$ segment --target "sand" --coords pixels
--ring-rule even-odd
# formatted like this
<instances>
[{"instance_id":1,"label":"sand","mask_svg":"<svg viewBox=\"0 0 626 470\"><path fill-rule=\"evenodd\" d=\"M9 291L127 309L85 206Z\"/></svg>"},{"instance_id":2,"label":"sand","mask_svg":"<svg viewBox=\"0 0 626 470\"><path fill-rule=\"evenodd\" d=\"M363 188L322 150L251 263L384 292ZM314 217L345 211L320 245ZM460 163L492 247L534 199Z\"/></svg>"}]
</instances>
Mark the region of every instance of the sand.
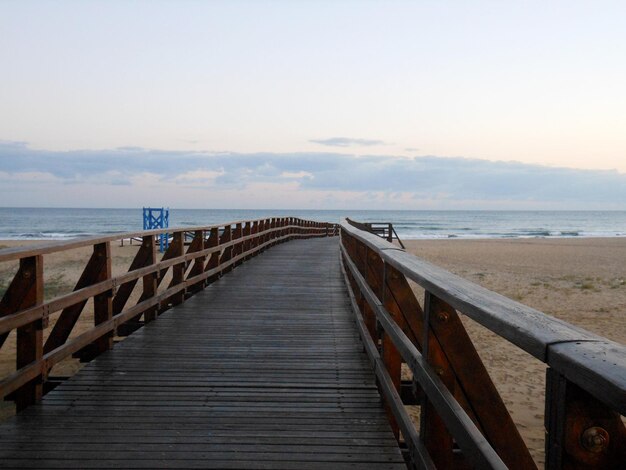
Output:
<instances>
[{"instance_id":1,"label":"sand","mask_svg":"<svg viewBox=\"0 0 626 470\"><path fill-rule=\"evenodd\" d=\"M626 238L599 239L460 240L415 240L405 241L408 251L483 286L547 313L621 343L626 343ZM475 344L534 458L542 467L544 459L544 433L543 422L545 365L467 318L462 317ZM45 256L46 298L51 298L71 291L90 254L89 247ZM126 271L137 249L137 245L121 247L115 243L112 249L114 275ZM14 370L15 341L13 333L0 352L0 378ZM51 375L71 375L80 368L77 360L69 359L54 368ZM16 268L16 263L1 263L0 268L0 293L5 289ZM85 331L93 324L92 307L88 304L72 335ZM12 413L11 404L5 404L0 410L0 418ZM0 247L13 246L26 242L0 241ZM135 302L139 295L140 282L128 305Z\"/></svg>"}]
</instances>

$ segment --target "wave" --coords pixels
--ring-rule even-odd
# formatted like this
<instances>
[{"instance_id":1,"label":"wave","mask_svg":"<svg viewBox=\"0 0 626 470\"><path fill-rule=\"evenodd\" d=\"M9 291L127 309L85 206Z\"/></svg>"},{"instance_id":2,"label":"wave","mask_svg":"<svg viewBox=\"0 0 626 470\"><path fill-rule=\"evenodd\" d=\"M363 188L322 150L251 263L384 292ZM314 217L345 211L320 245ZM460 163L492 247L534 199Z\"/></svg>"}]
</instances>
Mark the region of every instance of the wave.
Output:
<instances>
[{"instance_id":1,"label":"wave","mask_svg":"<svg viewBox=\"0 0 626 470\"><path fill-rule=\"evenodd\" d=\"M483 231L477 230L471 233L454 230L440 231L436 233L424 231L397 231L401 239L521 239L544 238L605 238L626 237L626 232L567 230L530 230L508 231Z\"/></svg>"},{"instance_id":2,"label":"wave","mask_svg":"<svg viewBox=\"0 0 626 470\"><path fill-rule=\"evenodd\" d=\"M16 234L17 233L0 233L0 239L17 240L62 240L75 238L92 236L97 235L97 233L91 232L85 232L74 231L70 232L32 232ZM113 233L111 232L100 232L103 233Z\"/></svg>"}]
</instances>

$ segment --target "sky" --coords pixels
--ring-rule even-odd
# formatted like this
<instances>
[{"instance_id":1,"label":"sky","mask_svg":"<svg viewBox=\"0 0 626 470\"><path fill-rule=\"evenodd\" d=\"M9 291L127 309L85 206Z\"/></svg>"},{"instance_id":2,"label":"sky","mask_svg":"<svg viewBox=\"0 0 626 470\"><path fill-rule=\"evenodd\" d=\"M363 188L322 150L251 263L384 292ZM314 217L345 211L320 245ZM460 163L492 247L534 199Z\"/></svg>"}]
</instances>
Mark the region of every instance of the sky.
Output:
<instances>
[{"instance_id":1,"label":"sky","mask_svg":"<svg viewBox=\"0 0 626 470\"><path fill-rule=\"evenodd\" d=\"M378 209L626 209L626 2L529 1L519 2L481 1L183 1L174 2L0 1L0 206L134 207L140 205L168 205L172 207Z\"/></svg>"}]
</instances>

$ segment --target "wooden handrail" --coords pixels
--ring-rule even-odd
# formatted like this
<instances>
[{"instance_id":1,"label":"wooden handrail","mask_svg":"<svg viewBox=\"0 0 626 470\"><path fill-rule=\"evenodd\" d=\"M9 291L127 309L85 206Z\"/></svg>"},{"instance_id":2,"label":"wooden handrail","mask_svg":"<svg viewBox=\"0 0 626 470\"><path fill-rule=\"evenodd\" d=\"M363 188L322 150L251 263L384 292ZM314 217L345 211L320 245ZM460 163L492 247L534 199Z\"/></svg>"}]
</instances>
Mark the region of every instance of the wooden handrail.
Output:
<instances>
[{"instance_id":1,"label":"wooden handrail","mask_svg":"<svg viewBox=\"0 0 626 470\"><path fill-rule=\"evenodd\" d=\"M124 232L103 236L94 236L80 237L68 240L43 242L32 245L23 246L0 249L0 262L15 260L26 257L53 253L103 243L124 239L135 238L140 238L151 235L157 235L178 232L195 232L199 230L208 231L214 228L231 227L240 223L247 223L251 221L240 221L235 221L203 226L183 227L176 227L130 232ZM327 225L334 228L337 224L308 221L297 218L288 218L294 221L294 227L298 227L304 229L313 229L320 228ZM297 225L304 222L310 222L321 225L315 226Z\"/></svg>"},{"instance_id":2,"label":"wooden handrail","mask_svg":"<svg viewBox=\"0 0 626 470\"><path fill-rule=\"evenodd\" d=\"M0 302L0 348L10 332L17 329L17 366L15 371L0 380L0 399L9 396L16 401L18 412L41 398L48 371L66 357L79 354L82 359L90 359L113 346L112 336L121 327L136 324L143 315L145 323L154 320L156 315L181 302L215 280L223 273L276 244L298 238L321 237L338 235L338 225L304 220L289 217L242 221L198 227L183 227L83 238L75 240L0 250L0 262L20 259L20 267ZM43 302L43 255L79 248L93 245L94 252L73 292ZM142 242L127 273L111 277L110 242L129 237L139 237ZM87 300L94 298L94 327L76 337L69 338ZM156 237L162 233L173 234L173 241L160 262L156 261ZM139 279L143 281L143 293L136 305L129 307L124 306ZM47 328L50 315L62 310L44 346L42 331ZM158 285L171 268L173 272L172 282L163 292L158 292ZM183 243L186 236L191 231L194 236L185 253Z\"/></svg>"},{"instance_id":3,"label":"wooden handrail","mask_svg":"<svg viewBox=\"0 0 626 470\"><path fill-rule=\"evenodd\" d=\"M344 219L347 223L360 230L368 232L378 236L383 239L385 239L392 244L394 239L395 239L402 248L406 248L396 231L392 223L388 222L370 222L364 223L353 220L349 218Z\"/></svg>"},{"instance_id":4,"label":"wooden handrail","mask_svg":"<svg viewBox=\"0 0 626 470\"><path fill-rule=\"evenodd\" d=\"M395 353L410 367L417 385L425 394L421 406L434 406L434 411L445 422L447 429L429 430L428 422L421 422L422 432L450 433L470 462L481 467L496 468L499 462L483 460L487 455L477 439L484 435L508 467L523 468L533 465L522 441L516 437L511 422L502 424L500 433L511 433L509 446L491 427L489 413L507 413L458 317L457 310L548 364L546 415L547 440L546 445L549 468L569 468L562 462L593 463L592 468L609 468L624 457L626 431L619 417L626 414L626 347L497 294L417 258L350 222L343 220L341 224L342 252L348 286L362 299L356 310L370 326L366 331L376 343L390 339L392 351L387 366L399 375L399 367L392 362ZM608 429L613 443L609 446L608 438L591 450L583 435L590 427ZM480 396L481 407L472 396L470 380L474 381L492 395L488 400ZM422 310L406 280L417 282L426 292ZM454 405L440 400L444 387L448 393L463 391L466 396ZM468 367L481 372L470 379L462 377ZM445 459L440 451L434 463L441 466ZM435 368L449 379L442 382L434 372ZM572 450L571 442L579 442L581 448ZM493 403L493 407L481 409L485 401ZM586 404L584 413L578 407L582 399ZM480 430L473 426L473 421L479 424ZM426 443L430 453L436 451ZM465 357L456 357L462 350Z\"/></svg>"}]
</instances>

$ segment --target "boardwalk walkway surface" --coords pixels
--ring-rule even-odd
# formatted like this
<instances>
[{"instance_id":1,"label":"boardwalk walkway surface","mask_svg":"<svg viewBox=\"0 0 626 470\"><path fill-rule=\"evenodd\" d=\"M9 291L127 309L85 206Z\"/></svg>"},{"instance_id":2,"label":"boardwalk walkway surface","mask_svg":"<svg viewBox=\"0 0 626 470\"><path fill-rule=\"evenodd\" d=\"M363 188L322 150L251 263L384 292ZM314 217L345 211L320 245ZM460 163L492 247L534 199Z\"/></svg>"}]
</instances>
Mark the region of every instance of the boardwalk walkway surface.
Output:
<instances>
[{"instance_id":1,"label":"boardwalk walkway surface","mask_svg":"<svg viewBox=\"0 0 626 470\"><path fill-rule=\"evenodd\" d=\"M258 468L329 469L352 468L395 469L406 468L381 405L371 368L358 335L339 267L337 237L287 242L272 248L240 266L180 306L170 310L88 365L45 397L40 405L33 406L0 426L0 468Z\"/></svg>"}]
</instances>

